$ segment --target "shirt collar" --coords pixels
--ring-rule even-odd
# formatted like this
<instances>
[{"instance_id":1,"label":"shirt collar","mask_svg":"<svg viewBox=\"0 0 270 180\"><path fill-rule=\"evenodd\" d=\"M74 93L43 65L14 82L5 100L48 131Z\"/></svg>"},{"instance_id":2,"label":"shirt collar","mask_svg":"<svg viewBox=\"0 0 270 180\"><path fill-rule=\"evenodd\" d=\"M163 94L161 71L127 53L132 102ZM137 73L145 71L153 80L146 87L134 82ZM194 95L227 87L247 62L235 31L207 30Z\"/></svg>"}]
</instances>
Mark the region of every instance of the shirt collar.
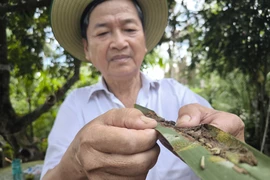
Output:
<instances>
[{"instance_id":1,"label":"shirt collar","mask_svg":"<svg viewBox=\"0 0 270 180\"><path fill-rule=\"evenodd\" d=\"M150 90L151 88L158 89L160 85L160 82L156 80L151 79L150 77L145 74L141 72L142 85L142 89L146 89ZM95 84L91 86L89 93L89 100L93 94L100 91L104 91L107 94L111 94L111 93L108 89L104 79L102 76L99 81Z\"/></svg>"}]
</instances>

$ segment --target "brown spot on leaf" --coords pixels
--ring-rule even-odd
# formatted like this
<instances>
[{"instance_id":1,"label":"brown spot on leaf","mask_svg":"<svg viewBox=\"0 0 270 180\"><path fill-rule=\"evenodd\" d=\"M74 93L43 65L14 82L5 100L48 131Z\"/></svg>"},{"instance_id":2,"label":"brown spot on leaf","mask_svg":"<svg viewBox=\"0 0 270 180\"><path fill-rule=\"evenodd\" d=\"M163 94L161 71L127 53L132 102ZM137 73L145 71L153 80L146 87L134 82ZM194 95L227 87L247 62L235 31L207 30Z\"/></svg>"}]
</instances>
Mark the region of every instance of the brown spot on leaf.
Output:
<instances>
[{"instance_id":1,"label":"brown spot on leaf","mask_svg":"<svg viewBox=\"0 0 270 180\"><path fill-rule=\"evenodd\" d=\"M214 132L213 134L213 131L209 125L201 125L193 127L185 128L180 128L175 126L175 122L173 121L168 121L156 115L154 111L148 111L150 112L145 115L148 117L155 119L162 126L172 128L182 136L186 138L190 141L192 142L196 142L207 148L212 154L223 158L229 160L229 154L235 154L236 158L236 162L240 163L244 163L248 164L252 166L257 166L258 162L253 153L250 151L240 143L225 143L218 140L217 136L218 134ZM233 141L232 138L228 138L228 140L226 139L228 141ZM168 142L166 142L166 143L168 147ZM178 149L182 147L180 147L175 148ZM172 146L170 149L173 150ZM164 141L164 136L162 141ZM220 130L218 133L221 132ZM172 152L175 153L176 155L176 152Z\"/></svg>"}]
</instances>

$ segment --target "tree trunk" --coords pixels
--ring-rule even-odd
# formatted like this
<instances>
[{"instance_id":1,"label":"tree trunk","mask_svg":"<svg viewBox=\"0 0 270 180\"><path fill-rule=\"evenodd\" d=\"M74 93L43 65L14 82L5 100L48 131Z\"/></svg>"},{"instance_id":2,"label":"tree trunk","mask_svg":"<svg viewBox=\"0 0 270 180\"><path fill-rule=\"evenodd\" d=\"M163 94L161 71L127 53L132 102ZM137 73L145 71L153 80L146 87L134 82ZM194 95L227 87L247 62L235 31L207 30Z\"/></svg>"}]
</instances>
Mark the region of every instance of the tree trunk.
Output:
<instances>
[{"instance_id":1,"label":"tree trunk","mask_svg":"<svg viewBox=\"0 0 270 180\"><path fill-rule=\"evenodd\" d=\"M16 119L16 114L11 104L10 99L9 93L10 73L10 68L9 63L7 57L7 43L6 26L7 22L6 13L0 12L0 83L0 134L9 134L9 127L12 127L14 122ZM7 0L0 0L0 4L3 4L7 3Z\"/></svg>"},{"instance_id":2,"label":"tree trunk","mask_svg":"<svg viewBox=\"0 0 270 180\"><path fill-rule=\"evenodd\" d=\"M44 7L49 7L51 3L51 0L36 0L20 2L16 4L10 5L8 4L8 0L0 0L0 133L5 139L14 149L14 155L16 156L20 148L24 146L30 146L31 142L27 141L25 137L27 136L26 131L27 126L30 125L43 114L49 111L52 106L59 100L62 99L65 94L70 88L79 78L80 68L81 62L77 60L74 60L74 67L73 76L68 79L65 84L56 91L48 96L47 100L44 104L23 116L17 116L16 112L12 106L10 99L10 91L9 87L10 79L10 66L8 58L8 51L6 28L7 30L7 18L6 14L15 11L20 11L31 10ZM55 100L51 101L52 97Z\"/></svg>"}]
</instances>

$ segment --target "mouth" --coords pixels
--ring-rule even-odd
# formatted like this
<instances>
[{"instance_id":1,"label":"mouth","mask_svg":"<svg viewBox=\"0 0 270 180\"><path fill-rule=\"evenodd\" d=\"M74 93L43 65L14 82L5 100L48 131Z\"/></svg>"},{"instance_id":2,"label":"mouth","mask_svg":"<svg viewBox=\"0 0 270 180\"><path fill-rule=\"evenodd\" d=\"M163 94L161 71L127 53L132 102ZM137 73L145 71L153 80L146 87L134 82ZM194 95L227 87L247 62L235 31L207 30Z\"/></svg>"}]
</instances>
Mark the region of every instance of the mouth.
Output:
<instances>
[{"instance_id":1,"label":"mouth","mask_svg":"<svg viewBox=\"0 0 270 180\"><path fill-rule=\"evenodd\" d=\"M113 56L110 60L111 61L124 61L130 58L130 56L126 55L115 55L117 56Z\"/></svg>"}]
</instances>

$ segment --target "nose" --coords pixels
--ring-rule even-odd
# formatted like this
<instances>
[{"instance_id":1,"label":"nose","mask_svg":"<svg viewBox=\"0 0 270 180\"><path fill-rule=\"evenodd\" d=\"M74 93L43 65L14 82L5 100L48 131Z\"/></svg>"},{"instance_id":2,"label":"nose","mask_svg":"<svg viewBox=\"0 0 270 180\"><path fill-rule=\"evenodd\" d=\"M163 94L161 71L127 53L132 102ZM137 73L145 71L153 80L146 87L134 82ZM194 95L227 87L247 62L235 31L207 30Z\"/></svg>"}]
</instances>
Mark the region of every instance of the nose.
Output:
<instances>
[{"instance_id":1,"label":"nose","mask_svg":"<svg viewBox=\"0 0 270 180\"><path fill-rule=\"evenodd\" d=\"M120 32L122 31L117 31L113 33L112 42L111 40L110 48L120 50L125 49L128 45L128 43L126 38L124 34L122 33Z\"/></svg>"}]
</instances>

